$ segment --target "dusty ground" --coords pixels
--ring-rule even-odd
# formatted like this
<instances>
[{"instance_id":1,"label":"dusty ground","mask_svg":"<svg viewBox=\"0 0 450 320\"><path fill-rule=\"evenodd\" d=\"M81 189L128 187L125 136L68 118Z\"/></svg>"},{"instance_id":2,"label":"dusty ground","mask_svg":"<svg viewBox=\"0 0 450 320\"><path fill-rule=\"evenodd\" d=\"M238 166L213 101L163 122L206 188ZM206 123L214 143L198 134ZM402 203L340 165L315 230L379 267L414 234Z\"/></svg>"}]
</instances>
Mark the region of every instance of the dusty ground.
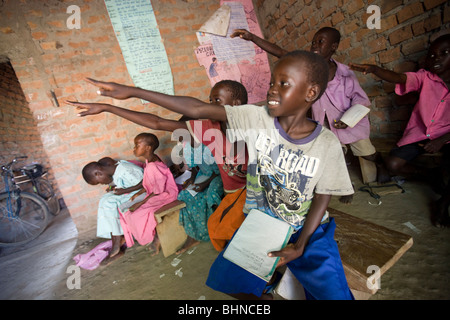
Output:
<instances>
[{"instance_id":1,"label":"dusty ground","mask_svg":"<svg viewBox=\"0 0 450 320\"><path fill-rule=\"evenodd\" d=\"M80 289L69 289L66 282L73 274L67 269L75 264L72 258L79 253L85 253L104 240L95 239L95 230L78 235L67 211L63 211L52 223L46 232L33 243L18 249L0 251L0 299L41 299L70 300L86 299L189 300L226 300L230 298L205 286L205 282L209 268L217 253L210 243L202 243L191 252L164 258L162 254L152 257L146 247L136 245L128 250L123 258L106 267L101 267L93 271L81 270ZM370 299L379 300L446 300L450 298L450 229L443 229L432 226L429 220L429 201L436 197L429 187L416 182L407 182L403 185L406 193L382 196L380 205L366 192L357 191L352 205L342 205L337 198L332 198L331 207L412 236L414 240L414 244L393 267L381 277L381 289ZM351 169L352 179L357 190L361 184L357 171Z\"/></svg>"}]
</instances>

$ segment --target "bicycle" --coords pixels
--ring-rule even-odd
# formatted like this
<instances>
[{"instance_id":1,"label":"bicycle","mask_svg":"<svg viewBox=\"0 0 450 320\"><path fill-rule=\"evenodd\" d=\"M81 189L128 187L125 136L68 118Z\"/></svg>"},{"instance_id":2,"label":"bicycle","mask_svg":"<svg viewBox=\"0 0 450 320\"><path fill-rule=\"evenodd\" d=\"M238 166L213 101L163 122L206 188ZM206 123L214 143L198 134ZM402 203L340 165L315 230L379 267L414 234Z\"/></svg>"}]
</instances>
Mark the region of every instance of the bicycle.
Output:
<instances>
[{"instance_id":1,"label":"bicycle","mask_svg":"<svg viewBox=\"0 0 450 320\"><path fill-rule=\"evenodd\" d=\"M59 214L60 210L60 205L50 181L46 180L45 177L47 174L42 165L38 164L31 164L23 167L17 170L13 170L15 183L20 186L23 191L28 191L21 186L26 183L31 183L32 189L34 193L36 193L44 199L46 200L50 213L55 216Z\"/></svg>"},{"instance_id":2,"label":"bicycle","mask_svg":"<svg viewBox=\"0 0 450 320\"><path fill-rule=\"evenodd\" d=\"M0 246L16 246L24 244L34 239L44 231L48 223L49 210L46 201L38 195L21 190L19 186L15 183L12 167L15 163L28 157L16 157L10 163L1 166L2 174L5 186L5 192L0 193Z\"/></svg>"}]
</instances>

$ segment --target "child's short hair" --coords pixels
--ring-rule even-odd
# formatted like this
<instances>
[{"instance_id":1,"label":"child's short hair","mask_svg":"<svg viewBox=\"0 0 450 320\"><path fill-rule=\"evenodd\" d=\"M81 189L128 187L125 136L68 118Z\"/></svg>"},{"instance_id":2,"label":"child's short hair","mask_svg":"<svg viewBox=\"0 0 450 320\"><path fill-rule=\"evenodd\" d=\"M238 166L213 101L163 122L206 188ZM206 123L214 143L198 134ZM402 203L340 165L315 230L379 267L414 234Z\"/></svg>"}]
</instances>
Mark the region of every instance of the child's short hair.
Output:
<instances>
[{"instance_id":1,"label":"child's short hair","mask_svg":"<svg viewBox=\"0 0 450 320\"><path fill-rule=\"evenodd\" d=\"M140 138L145 140L146 144L152 147L153 153L159 146L159 140L156 135L155 135L151 133L141 133L137 135L136 138Z\"/></svg>"},{"instance_id":2,"label":"child's short hair","mask_svg":"<svg viewBox=\"0 0 450 320\"><path fill-rule=\"evenodd\" d=\"M218 82L213 86L215 87L219 85L222 85L228 88L232 95L233 100L234 99L238 99L240 100L242 104L247 104L248 100L248 95L247 91L245 87L242 83L232 80L223 80Z\"/></svg>"},{"instance_id":3,"label":"child's short hair","mask_svg":"<svg viewBox=\"0 0 450 320\"><path fill-rule=\"evenodd\" d=\"M328 65L323 57L319 55L312 52L300 50L296 50L288 53L282 58L291 56L303 61L304 65L303 69L307 75L307 79L310 84L315 84L319 85L320 89L320 93L314 101L317 101L322 95L327 87L329 70Z\"/></svg>"},{"instance_id":4,"label":"child's short hair","mask_svg":"<svg viewBox=\"0 0 450 320\"><path fill-rule=\"evenodd\" d=\"M324 27L320 29L319 30L317 33L322 32L329 32L331 34L333 41L333 42L340 43L341 36L339 31L337 29L330 27Z\"/></svg>"},{"instance_id":5,"label":"child's short hair","mask_svg":"<svg viewBox=\"0 0 450 320\"><path fill-rule=\"evenodd\" d=\"M94 172L100 168L102 166L97 162L91 162L89 163L83 167L82 171L82 175L85 181L89 184L95 184L93 183L94 179Z\"/></svg>"},{"instance_id":6,"label":"child's short hair","mask_svg":"<svg viewBox=\"0 0 450 320\"><path fill-rule=\"evenodd\" d=\"M450 41L450 32L449 34L445 34L438 37L430 43L433 44L440 42L449 41Z\"/></svg>"}]
</instances>

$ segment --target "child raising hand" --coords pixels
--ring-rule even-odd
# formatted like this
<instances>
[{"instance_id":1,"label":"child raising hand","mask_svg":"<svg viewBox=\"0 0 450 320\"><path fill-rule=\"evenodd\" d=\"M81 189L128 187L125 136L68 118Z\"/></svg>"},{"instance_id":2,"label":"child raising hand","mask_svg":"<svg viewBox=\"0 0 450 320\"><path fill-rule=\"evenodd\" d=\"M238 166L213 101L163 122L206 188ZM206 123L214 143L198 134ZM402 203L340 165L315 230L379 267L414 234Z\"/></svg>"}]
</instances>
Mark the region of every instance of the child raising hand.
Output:
<instances>
[{"instance_id":1,"label":"child raising hand","mask_svg":"<svg viewBox=\"0 0 450 320\"><path fill-rule=\"evenodd\" d=\"M420 154L442 151L448 169L450 141L450 97L449 93L450 83L450 33L439 37L431 43L426 59L426 69L421 69L416 72L407 72L403 74L384 69L375 65L349 64L352 69L366 74L371 73L386 81L396 84L395 92L400 95L415 91L419 92L420 96L414 108L402 137L391 151L389 156L386 160L387 169L394 175L402 175L409 176L420 173L425 174L409 163ZM438 212L433 212L432 222L449 226L448 207L450 203L450 191L448 181L442 198L438 202Z\"/></svg>"}]
</instances>

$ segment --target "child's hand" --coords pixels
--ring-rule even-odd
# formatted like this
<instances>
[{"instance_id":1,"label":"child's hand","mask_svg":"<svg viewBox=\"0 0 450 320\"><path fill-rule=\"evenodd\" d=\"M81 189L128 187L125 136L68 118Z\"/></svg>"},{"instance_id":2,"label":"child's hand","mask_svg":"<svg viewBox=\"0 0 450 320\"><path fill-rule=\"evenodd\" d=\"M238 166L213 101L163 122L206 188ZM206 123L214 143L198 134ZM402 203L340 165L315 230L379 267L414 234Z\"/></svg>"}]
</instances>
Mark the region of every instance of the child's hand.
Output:
<instances>
[{"instance_id":1,"label":"child's hand","mask_svg":"<svg viewBox=\"0 0 450 320\"><path fill-rule=\"evenodd\" d=\"M294 244L290 243L292 244L289 244L284 248L278 251L269 252L268 255L270 257L280 257L280 259L277 264L277 268L282 266L296 259L302 255L304 251L299 251L299 250L295 248Z\"/></svg>"},{"instance_id":2,"label":"child's hand","mask_svg":"<svg viewBox=\"0 0 450 320\"><path fill-rule=\"evenodd\" d=\"M122 188L115 188L113 192L116 195L121 195L127 193L127 190Z\"/></svg>"},{"instance_id":3,"label":"child's hand","mask_svg":"<svg viewBox=\"0 0 450 320\"><path fill-rule=\"evenodd\" d=\"M108 104L96 103L87 103L71 101L67 101L65 102L69 104L77 107L77 110L86 110L79 113L78 116L82 116L93 115L99 114L105 111L107 106L109 106Z\"/></svg>"},{"instance_id":4,"label":"child's hand","mask_svg":"<svg viewBox=\"0 0 450 320\"><path fill-rule=\"evenodd\" d=\"M229 36L232 38L236 37L240 37L242 39L246 40L250 40L251 42L253 34L248 31L244 29L235 29L231 35Z\"/></svg>"},{"instance_id":5,"label":"child's hand","mask_svg":"<svg viewBox=\"0 0 450 320\"><path fill-rule=\"evenodd\" d=\"M132 97L130 91L130 87L128 86L112 82L106 82L95 80L90 78L86 78L86 81L90 83L99 88L100 89L96 92L101 95L111 97L117 99L123 100Z\"/></svg>"},{"instance_id":6,"label":"child's hand","mask_svg":"<svg viewBox=\"0 0 450 320\"><path fill-rule=\"evenodd\" d=\"M342 120L336 121L335 119L335 122L333 126L337 129L345 129L349 126L348 125L341 121Z\"/></svg>"},{"instance_id":7,"label":"child's hand","mask_svg":"<svg viewBox=\"0 0 450 320\"><path fill-rule=\"evenodd\" d=\"M208 187L210 183L207 181L203 182L202 182L194 185L193 189L194 191L199 193L203 191Z\"/></svg>"},{"instance_id":8,"label":"child's hand","mask_svg":"<svg viewBox=\"0 0 450 320\"><path fill-rule=\"evenodd\" d=\"M349 66L351 70L362 72L364 74L373 73L376 67L375 65L365 64L359 64L349 63L348 67Z\"/></svg>"},{"instance_id":9,"label":"child's hand","mask_svg":"<svg viewBox=\"0 0 450 320\"><path fill-rule=\"evenodd\" d=\"M194 183L195 179L196 178L192 178L192 177L183 182L182 188L185 189L190 185Z\"/></svg>"},{"instance_id":10,"label":"child's hand","mask_svg":"<svg viewBox=\"0 0 450 320\"><path fill-rule=\"evenodd\" d=\"M438 138L438 139L428 141L427 143L423 145L424 150L428 153L435 153L440 151L443 146L444 146L445 142Z\"/></svg>"}]
</instances>

